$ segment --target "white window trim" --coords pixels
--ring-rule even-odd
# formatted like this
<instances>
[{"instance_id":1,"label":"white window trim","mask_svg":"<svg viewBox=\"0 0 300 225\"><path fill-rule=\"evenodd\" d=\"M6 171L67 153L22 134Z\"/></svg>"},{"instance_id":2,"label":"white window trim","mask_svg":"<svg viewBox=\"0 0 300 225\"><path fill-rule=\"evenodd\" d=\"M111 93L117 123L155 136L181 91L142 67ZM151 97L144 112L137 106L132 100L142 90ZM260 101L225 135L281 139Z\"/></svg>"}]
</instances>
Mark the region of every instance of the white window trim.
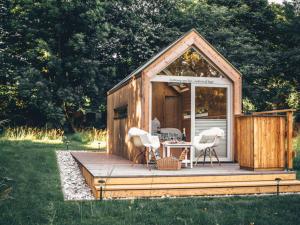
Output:
<instances>
[{"instance_id":1,"label":"white window trim","mask_svg":"<svg viewBox=\"0 0 300 225\"><path fill-rule=\"evenodd\" d=\"M222 161L233 161L232 148L233 143L232 139L233 135L233 118L232 95L232 84L208 84L202 85L196 84L192 84L191 87L191 139L192 143L195 135L195 88L198 87L217 87L226 88L227 98L227 149L227 157L220 157L221 162Z\"/></svg>"},{"instance_id":2,"label":"white window trim","mask_svg":"<svg viewBox=\"0 0 300 225\"><path fill-rule=\"evenodd\" d=\"M149 81L154 82L172 82L197 84L201 85L202 84L231 84L231 81L226 78L222 78L204 77L196 77L172 76L160 75L156 75Z\"/></svg>"},{"instance_id":3,"label":"white window trim","mask_svg":"<svg viewBox=\"0 0 300 225\"><path fill-rule=\"evenodd\" d=\"M195 87L222 87L227 88L227 107L228 105L227 117L228 121L227 122L228 126L227 127L227 157L220 158L221 161L233 161L233 151L232 153L233 141L232 139L233 135L233 109L232 100L233 98L232 83L229 79L225 78L200 77L190 77L174 76L156 75L151 78L149 88L150 88L149 101L149 131L151 134L152 108L152 82L172 82L191 83L191 142L194 138L195 120Z\"/></svg>"}]
</instances>

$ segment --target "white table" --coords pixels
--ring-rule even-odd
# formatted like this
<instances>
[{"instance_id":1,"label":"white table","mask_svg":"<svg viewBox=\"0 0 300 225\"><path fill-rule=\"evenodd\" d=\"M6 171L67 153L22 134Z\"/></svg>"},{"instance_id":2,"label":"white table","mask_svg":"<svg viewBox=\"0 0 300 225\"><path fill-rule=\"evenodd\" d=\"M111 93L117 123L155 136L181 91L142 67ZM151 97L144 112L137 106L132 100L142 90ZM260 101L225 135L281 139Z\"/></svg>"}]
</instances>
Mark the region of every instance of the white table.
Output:
<instances>
[{"instance_id":1,"label":"white table","mask_svg":"<svg viewBox=\"0 0 300 225\"><path fill-rule=\"evenodd\" d=\"M193 168L193 160L194 150L193 146L190 142L174 143L168 142L164 142L163 145L163 157L168 157L172 154L170 154L171 148L189 149L190 149L190 158L188 161L187 156L186 156L184 161L183 161L186 165L187 168L187 164L190 163L190 168Z\"/></svg>"}]
</instances>

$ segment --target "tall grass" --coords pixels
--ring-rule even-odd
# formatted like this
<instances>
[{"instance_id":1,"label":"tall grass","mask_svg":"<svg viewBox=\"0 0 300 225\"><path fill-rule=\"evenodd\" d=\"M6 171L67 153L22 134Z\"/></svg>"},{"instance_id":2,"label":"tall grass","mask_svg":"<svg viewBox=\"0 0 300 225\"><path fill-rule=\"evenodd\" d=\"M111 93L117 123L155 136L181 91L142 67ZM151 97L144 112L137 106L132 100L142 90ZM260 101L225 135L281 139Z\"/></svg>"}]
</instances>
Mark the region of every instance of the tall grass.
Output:
<instances>
[{"instance_id":1,"label":"tall grass","mask_svg":"<svg viewBox=\"0 0 300 225\"><path fill-rule=\"evenodd\" d=\"M4 138L8 140L25 140L38 141L36 140L45 141L63 141L64 131L60 129L56 129L36 128L24 126L20 126L22 127L13 127L6 128L4 134Z\"/></svg>"},{"instance_id":2,"label":"tall grass","mask_svg":"<svg viewBox=\"0 0 300 225\"><path fill-rule=\"evenodd\" d=\"M106 130L99 130L95 128L78 130L75 134L70 134L66 135L63 130L59 129L36 128L24 126L20 127L13 127L6 128L4 134L2 138L8 140L15 140L19 141L26 140L34 141L49 142L59 142L61 143L66 140L70 140L74 142L78 142L86 145L86 147L97 148L102 147L102 148L106 146L106 137L107 133Z\"/></svg>"},{"instance_id":3,"label":"tall grass","mask_svg":"<svg viewBox=\"0 0 300 225\"><path fill-rule=\"evenodd\" d=\"M84 129L78 130L75 134L71 136L71 139L77 141L84 143L102 142L104 142L106 141L107 131L105 130L99 130L95 128L90 128L92 129Z\"/></svg>"}]
</instances>

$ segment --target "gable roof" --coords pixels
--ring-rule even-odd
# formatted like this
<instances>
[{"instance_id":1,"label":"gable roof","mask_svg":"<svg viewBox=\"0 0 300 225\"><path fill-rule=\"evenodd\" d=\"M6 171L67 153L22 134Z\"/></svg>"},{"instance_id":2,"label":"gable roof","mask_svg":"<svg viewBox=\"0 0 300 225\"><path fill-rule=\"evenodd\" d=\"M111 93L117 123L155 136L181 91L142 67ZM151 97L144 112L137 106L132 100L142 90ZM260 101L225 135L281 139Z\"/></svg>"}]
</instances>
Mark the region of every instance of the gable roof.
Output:
<instances>
[{"instance_id":1,"label":"gable roof","mask_svg":"<svg viewBox=\"0 0 300 225\"><path fill-rule=\"evenodd\" d=\"M205 42L205 44L212 48L214 52L226 62L240 77L241 75L241 74L228 60L211 45L197 30L193 28L189 31L176 40L168 46L148 60L147 62L143 64L123 79L107 92L109 94L115 91L127 83L130 79L139 74L159 58L170 49L179 42L186 38L189 34L193 33L197 35L201 40Z\"/></svg>"}]
</instances>

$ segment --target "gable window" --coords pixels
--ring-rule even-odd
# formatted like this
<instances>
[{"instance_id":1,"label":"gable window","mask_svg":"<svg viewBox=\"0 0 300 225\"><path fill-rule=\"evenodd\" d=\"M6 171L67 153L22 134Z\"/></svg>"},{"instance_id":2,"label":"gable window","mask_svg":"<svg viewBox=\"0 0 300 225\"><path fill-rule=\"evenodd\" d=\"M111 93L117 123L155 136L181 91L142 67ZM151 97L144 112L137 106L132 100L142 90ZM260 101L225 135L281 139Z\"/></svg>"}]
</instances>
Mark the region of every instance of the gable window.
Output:
<instances>
[{"instance_id":1,"label":"gable window","mask_svg":"<svg viewBox=\"0 0 300 225\"><path fill-rule=\"evenodd\" d=\"M114 119L120 119L127 118L128 114L128 105L125 105L118 107L114 109Z\"/></svg>"},{"instance_id":2,"label":"gable window","mask_svg":"<svg viewBox=\"0 0 300 225\"><path fill-rule=\"evenodd\" d=\"M188 49L183 55L178 58L163 70L162 71L158 73L158 75L175 76L181 76L202 77L217 77L222 78L225 76L222 74L211 65L200 53L193 48Z\"/></svg>"}]
</instances>

